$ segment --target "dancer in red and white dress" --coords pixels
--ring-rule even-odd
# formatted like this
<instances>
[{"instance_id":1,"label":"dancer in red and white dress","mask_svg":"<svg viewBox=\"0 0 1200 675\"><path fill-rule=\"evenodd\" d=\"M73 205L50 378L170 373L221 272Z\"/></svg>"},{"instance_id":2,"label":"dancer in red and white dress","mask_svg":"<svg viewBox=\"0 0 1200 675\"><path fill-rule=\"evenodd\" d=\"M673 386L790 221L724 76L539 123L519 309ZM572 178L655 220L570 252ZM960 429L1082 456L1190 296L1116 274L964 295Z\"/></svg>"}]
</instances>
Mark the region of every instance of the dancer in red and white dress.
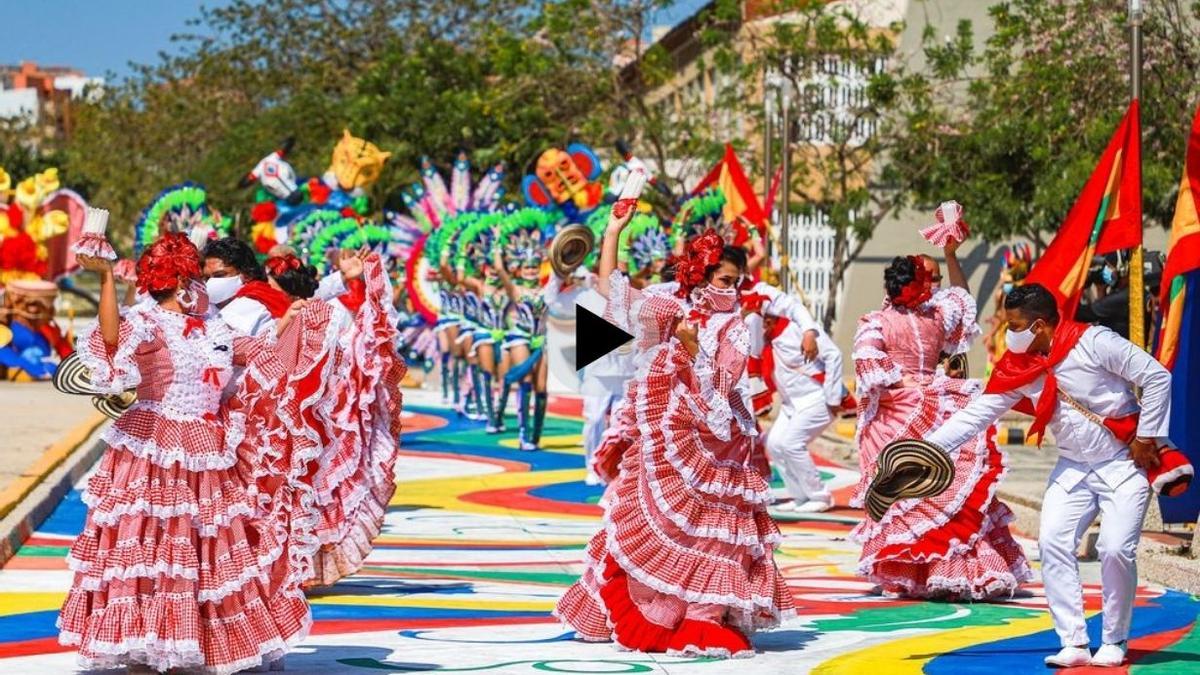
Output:
<instances>
[{"instance_id":1,"label":"dancer in red and white dress","mask_svg":"<svg viewBox=\"0 0 1200 675\"><path fill-rule=\"evenodd\" d=\"M239 470L237 447L244 437L236 420L222 418L221 393L234 365L247 363L259 350L270 350L263 338L239 337L220 319L208 313L196 248L183 234L169 234L148 249L139 262L139 289L153 297L119 317L115 287L109 262L83 257L80 265L101 274L101 302L98 326L80 335L79 352L98 390L115 394L136 386L139 399L103 436L109 447L82 497L89 508L86 524L67 557L75 578L58 620L61 644L78 645L82 665L87 669L142 664L158 670L199 667L214 672L234 672L278 658L306 635L312 617L296 580L288 581L289 556L312 555L300 547L290 547L286 530L259 519L258 491Z\"/></svg>"},{"instance_id":2,"label":"dancer in red and white dress","mask_svg":"<svg viewBox=\"0 0 1200 675\"><path fill-rule=\"evenodd\" d=\"M321 457L311 478L318 505L316 531L320 546L316 553L311 574L305 574L305 586L328 586L360 569L382 527L387 506L396 489L394 466L397 459L401 400L399 388L407 367L395 351L396 325L385 269L377 253L343 251L339 262L348 291L324 304L330 317L319 347L310 349L301 366L291 368L278 386L283 397L306 381L314 381L319 389L307 396L321 396L329 405L302 408L303 399L292 396L286 399L295 405L292 415L300 421L300 443L318 443L321 447ZM306 299L320 294L314 269L304 265L293 255L270 258L266 264L269 282L295 298Z\"/></svg>"},{"instance_id":3,"label":"dancer in red and white dress","mask_svg":"<svg viewBox=\"0 0 1200 675\"><path fill-rule=\"evenodd\" d=\"M857 438L860 455L861 479L851 505L861 507L867 488L875 475L879 452L891 441L908 438L923 438L982 393L979 381L949 378L938 365L942 354L964 354L980 333L976 320L976 305L954 253L959 243L950 240L944 249L953 288L935 288L941 273L931 257L897 257L885 272L886 301L883 308L860 318L853 351L859 403ZM878 585L884 593L920 597L947 597L979 600L1011 594L1032 576L1025 555L1010 533L1011 510L995 498L996 486L1006 471L1005 458L995 443L995 429L990 427L957 446L951 455L956 470L953 485L935 498L898 500L878 523L865 518L850 534L863 548L857 572Z\"/></svg>"},{"instance_id":4,"label":"dancer in red and white dress","mask_svg":"<svg viewBox=\"0 0 1200 675\"><path fill-rule=\"evenodd\" d=\"M587 547L584 573L558 603L554 614L574 628L579 638L590 641L612 640L624 650L743 658L755 654L747 636L754 630L773 627L795 612L792 597L772 557L781 535L765 509L771 498L769 486L749 464L755 429L743 377L749 339L738 308L736 284L745 267L744 251L726 246L713 231L695 241L677 270L681 291L691 302L672 295L639 293L616 269L618 235L632 214L615 208L602 244L599 290L608 297L607 317L636 337L637 374L629 383L626 396L640 432L622 459L618 477L608 490L603 526Z\"/></svg>"}]
</instances>

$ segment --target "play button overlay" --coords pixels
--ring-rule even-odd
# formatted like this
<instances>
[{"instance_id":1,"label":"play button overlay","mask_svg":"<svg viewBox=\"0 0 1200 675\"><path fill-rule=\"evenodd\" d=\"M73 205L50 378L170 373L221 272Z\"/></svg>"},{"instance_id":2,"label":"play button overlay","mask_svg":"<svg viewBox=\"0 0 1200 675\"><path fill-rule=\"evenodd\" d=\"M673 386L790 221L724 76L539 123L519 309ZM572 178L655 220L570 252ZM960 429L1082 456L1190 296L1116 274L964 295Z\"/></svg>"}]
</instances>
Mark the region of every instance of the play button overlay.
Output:
<instances>
[{"instance_id":1,"label":"play button overlay","mask_svg":"<svg viewBox=\"0 0 1200 675\"><path fill-rule=\"evenodd\" d=\"M580 304L576 304L576 370L582 369L607 354L633 340L634 336L614 325Z\"/></svg>"}]
</instances>

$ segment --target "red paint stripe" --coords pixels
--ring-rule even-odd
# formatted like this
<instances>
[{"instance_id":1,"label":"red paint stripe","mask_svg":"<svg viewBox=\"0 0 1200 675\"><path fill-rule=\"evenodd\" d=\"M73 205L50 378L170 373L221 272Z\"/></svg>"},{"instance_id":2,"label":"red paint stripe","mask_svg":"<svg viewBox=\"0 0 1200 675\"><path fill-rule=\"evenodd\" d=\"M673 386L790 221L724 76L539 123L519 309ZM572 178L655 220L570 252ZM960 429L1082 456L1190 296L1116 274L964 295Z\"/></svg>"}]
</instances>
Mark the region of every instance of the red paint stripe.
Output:
<instances>
[{"instance_id":1,"label":"red paint stripe","mask_svg":"<svg viewBox=\"0 0 1200 675\"><path fill-rule=\"evenodd\" d=\"M311 635L325 635L388 630L407 630L523 624L554 624L558 621L549 616L543 617L517 617L499 616L494 618L413 620L369 619L357 620L353 619L321 620L315 621Z\"/></svg>"},{"instance_id":2,"label":"red paint stripe","mask_svg":"<svg viewBox=\"0 0 1200 675\"><path fill-rule=\"evenodd\" d=\"M553 396L548 400L547 409L551 414L574 417L583 417L583 405L582 398L571 396Z\"/></svg>"},{"instance_id":3,"label":"red paint stripe","mask_svg":"<svg viewBox=\"0 0 1200 675\"><path fill-rule=\"evenodd\" d=\"M57 636L9 643L0 643L0 656L7 658L68 652L76 650L73 646L59 645Z\"/></svg>"},{"instance_id":4,"label":"red paint stripe","mask_svg":"<svg viewBox=\"0 0 1200 675\"><path fill-rule=\"evenodd\" d=\"M400 456L419 458L436 458L484 464L498 467L508 472L524 473L530 471L531 465L527 463L468 454L420 451L410 451L400 450L396 453ZM470 478L470 476L460 478Z\"/></svg>"},{"instance_id":5,"label":"red paint stripe","mask_svg":"<svg viewBox=\"0 0 1200 675\"><path fill-rule=\"evenodd\" d=\"M563 502L531 496L527 491L540 486L529 486L474 492L460 496L459 499L465 502L483 505L555 514L563 514L599 517L603 515L603 509L596 505Z\"/></svg>"}]
</instances>

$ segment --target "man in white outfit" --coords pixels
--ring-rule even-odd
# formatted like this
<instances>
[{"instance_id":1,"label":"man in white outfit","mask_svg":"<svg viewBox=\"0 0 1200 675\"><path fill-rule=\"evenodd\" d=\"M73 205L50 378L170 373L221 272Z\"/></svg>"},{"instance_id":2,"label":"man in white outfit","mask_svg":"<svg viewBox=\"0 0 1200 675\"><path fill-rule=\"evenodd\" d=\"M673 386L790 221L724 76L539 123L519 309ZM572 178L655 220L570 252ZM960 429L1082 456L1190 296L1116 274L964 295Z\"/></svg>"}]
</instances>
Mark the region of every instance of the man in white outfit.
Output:
<instances>
[{"instance_id":1,"label":"man in white outfit","mask_svg":"<svg viewBox=\"0 0 1200 675\"><path fill-rule=\"evenodd\" d=\"M811 456L809 445L830 423L844 396L842 355L830 338L821 330L817 338L818 354L816 359L807 360L801 346L804 332L801 327L787 319L768 317L766 334L773 361L773 378L781 399L780 411L766 438L766 446L772 462L779 469L787 490L793 501L780 506L778 510L810 513L826 511L833 506L832 494L821 481L819 472Z\"/></svg>"},{"instance_id":2,"label":"man in white outfit","mask_svg":"<svg viewBox=\"0 0 1200 675\"><path fill-rule=\"evenodd\" d=\"M926 440L942 448L954 448L984 430L1013 405L1036 414L1031 435L1048 425L1058 444L1060 458L1052 472L1043 502L1039 541L1044 588L1062 650L1045 661L1054 666L1120 666L1124 661L1137 582L1136 551L1151 490L1143 469L1157 465L1158 446L1167 436L1171 380L1169 372L1143 351L1108 329L1060 320L1054 297L1041 285L1029 284L1015 289L1006 297L1005 310L1009 325L1006 342L1009 352L998 364L985 393L956 414ZM1101 564L1103 608L1102 646L1091 656L1075 550L1097 512L1102 516L1097 547ZM1127 441L1119 440L1115 429L1128 429ZM1142 389L1140 409L1134 386Z\"/></svg>"}]
</instances>

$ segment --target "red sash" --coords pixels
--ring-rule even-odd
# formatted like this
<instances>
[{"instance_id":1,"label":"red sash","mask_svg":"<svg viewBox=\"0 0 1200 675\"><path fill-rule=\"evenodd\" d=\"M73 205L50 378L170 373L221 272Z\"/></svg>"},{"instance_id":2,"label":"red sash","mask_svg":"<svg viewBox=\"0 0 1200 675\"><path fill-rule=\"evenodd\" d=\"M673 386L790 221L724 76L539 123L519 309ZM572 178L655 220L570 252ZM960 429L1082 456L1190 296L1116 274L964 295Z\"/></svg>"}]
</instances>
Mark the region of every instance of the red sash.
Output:
<instances>
[{"instance_id":1,"label":"red sash","mask_svg":"<svg viewBox=\"0 0 1200 675\"><path fill-rule=\"evenodd\" d=\"M274 288L264 281L251 281L244 284L233 297L245 297L260 303L265 307L270 315L275 319L282 318L292 304L290 297L282 291Z\"/></svg>"},{"instance_id":2,"label":"red sash","mask_svg":"<svg viewBox=\"0 0 1200 675\"><path fill-rule=\"evenodd\" d=\"M1035 416L1029 431L1029 438L1037 437L1040 448L1048 424L1057 406L1057 395L1058 387L1054 369L1076 345L1088 325L1067 320L1063 320L1056 328L1049 354L1045 355L1007 351L997 363L985 389L985 393L1004 393L1032 383L1040 376L1045 375L1044 390L1036 403L1025 397L1015 405L1013 409Z\"/></svg>"}]
</instances>

